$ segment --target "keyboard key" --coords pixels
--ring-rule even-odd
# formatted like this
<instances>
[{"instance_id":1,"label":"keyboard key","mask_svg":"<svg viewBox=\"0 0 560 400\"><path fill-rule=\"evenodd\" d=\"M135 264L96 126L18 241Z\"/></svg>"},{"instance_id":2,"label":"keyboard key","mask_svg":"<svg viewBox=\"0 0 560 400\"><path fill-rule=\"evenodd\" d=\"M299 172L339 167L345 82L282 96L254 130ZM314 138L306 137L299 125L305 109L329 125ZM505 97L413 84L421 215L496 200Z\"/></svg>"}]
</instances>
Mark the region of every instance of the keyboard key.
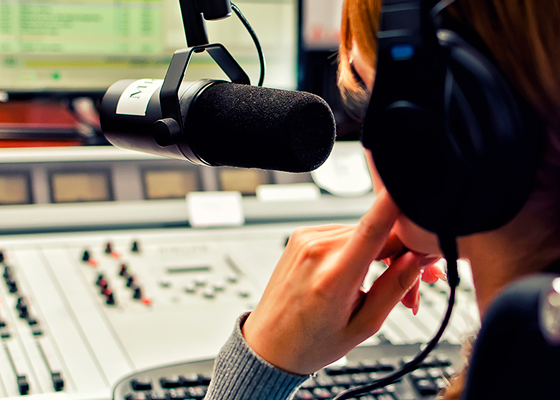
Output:
<instances>
[{"instance_id":1,"label":"keyboard key","mask_svg":"<svg viewBox=\"0 0 560 400\"><path fill-rule=\"evenodd\" d=\"M422 396L434 395L437 394L438 390L434 383L432 381L425 379L416 380L413 384L418 391Z\"/></svg>"},{"instance_id":2,"label":"keyboard key","mask_svg":"<svg viewBox=\"0 0 560 400\"><path fill-rule=\"evenodd\" d=\"M139 377L131 381L131 388L136 391L145 391L152 390L152 384L150 378Z\"/></svg>"},{"instance_id":3,"label":"keyboard key","mask_svg":"<svg viewBox=\"0 0 560 400\"><path fill-rule=\"evenodd\" d=\"M160 384L162 388L167 389L177 388L181 386L182 386L182 378L176 375L173 376L160 378Z\"/></svg>"}]
</instances>

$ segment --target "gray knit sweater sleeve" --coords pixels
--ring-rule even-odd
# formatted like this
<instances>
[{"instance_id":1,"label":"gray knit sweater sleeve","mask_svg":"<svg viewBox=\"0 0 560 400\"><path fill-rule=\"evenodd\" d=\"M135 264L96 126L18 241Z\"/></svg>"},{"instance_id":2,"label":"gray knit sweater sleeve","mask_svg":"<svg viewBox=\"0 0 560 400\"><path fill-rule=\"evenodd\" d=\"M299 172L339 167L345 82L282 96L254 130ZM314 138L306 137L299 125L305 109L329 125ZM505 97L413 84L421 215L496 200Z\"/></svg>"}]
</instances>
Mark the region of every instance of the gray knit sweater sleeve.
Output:
<instances>
[{"instance_id":1,"label":"gray knit sweater sleeve","mask_svg":"<svg viewBox=\"0 0 560 400\"><path fill-rule=\"evenodd\" d=\"M296 389L310 376L296 375L280 370L263 359L251 349L242 335L241 328L249 314L247 313L239 318L232 334L219 353L215 362L213 376L205 400L285 400L291 398Z\"/></svg>"}]
</instances>

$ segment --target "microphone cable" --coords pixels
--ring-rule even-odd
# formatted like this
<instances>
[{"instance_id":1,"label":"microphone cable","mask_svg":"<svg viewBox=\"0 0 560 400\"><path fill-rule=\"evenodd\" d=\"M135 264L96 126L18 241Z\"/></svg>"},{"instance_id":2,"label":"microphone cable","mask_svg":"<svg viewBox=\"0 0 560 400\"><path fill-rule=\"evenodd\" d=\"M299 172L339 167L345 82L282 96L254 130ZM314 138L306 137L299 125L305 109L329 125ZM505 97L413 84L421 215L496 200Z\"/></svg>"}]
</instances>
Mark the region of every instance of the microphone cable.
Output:
<instances>
[{"instance_id":1,"label":"microphone cable","mask_svg":"<svg viewBox=\"0 0 560 400\"><path fill-rule=\"evenodd\" d=\"M263 86L265 76L265 72L266 66L264 54L259 40L254 30L247 19L242 13L240 9L233 3L230 4L235 13L247 30L253 41L256 47L259 59L260 69L260 74L259 81L257 86Z\"/></svg>"},{"instance_id":2,"label":"microphone cable","mask_svg":"<svg viewBox=\"0 0 560 400\"><path fill-rule=\"evenodd\" d=\"M453 235L438 235L439 242L445 259L447 260L447 278L450 289L448 304L447 309L440 327L435 335L421 352L411 361L404 365L398 370L383 378L377 380L370 384L348 389L335 396L332 400L345 400L369 393L377 389L382 388L394 382L403 376L417 369L419 365L437 345L447 326L451 316L455 301L456 289L459 283L459 279L457 261L458 256L455 238Z\"/></svg>"}]
</instances>

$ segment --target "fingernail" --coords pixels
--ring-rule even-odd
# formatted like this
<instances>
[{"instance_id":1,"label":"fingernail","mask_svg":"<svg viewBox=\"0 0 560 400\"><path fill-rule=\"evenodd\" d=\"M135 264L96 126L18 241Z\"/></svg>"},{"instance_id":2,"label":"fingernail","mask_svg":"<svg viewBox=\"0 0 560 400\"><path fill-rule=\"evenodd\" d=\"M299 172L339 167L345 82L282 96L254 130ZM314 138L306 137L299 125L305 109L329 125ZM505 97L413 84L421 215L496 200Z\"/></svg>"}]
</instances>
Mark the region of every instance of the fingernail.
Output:
<instances>
[{"instance_id":1,"label":"fingernail","mask_svg":"<svg viewBox=\"0 0 560 400\"><path fill-rule=\"evenodd\" d=\"M418 292L417 295L417 297L413 308L412 309L413 315L416 316L418 312L420 303L420 292Z\"/></svg>"},{"instance_id":2,"label":"fingernail","mask_svg":"<svg viewBox=\"0 0 560 400\"><path fill-rule=\"evenodd\" d=\"M419 261L419 267L421 268L425 268L433 264L438 261L441 257L425 257Z\"/></svg>"},{"instance_id":3,"label":"fingernail","mask_svg":"<svg viewBox=\"0 0 560 400\"><path fill-rule=\"evenodd\" d=\"M443 271L439 270L437 272L433 272L433 275L437 277L439 279L443 281L447 281L447 276Z\"/></svg>"}]
</instances>

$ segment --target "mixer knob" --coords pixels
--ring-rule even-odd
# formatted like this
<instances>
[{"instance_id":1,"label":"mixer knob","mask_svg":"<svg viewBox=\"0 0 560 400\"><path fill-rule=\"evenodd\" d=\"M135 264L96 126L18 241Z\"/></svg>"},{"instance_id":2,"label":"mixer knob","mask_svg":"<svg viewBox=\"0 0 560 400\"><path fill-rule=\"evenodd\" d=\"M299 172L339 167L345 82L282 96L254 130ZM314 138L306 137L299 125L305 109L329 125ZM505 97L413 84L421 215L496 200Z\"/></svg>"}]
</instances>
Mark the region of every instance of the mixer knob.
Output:
<instances>
[{"instance_id":1,"label":"mixer knob","mask_svg":"<svg viewBox=\"0 0 560 400\"><path fill-rule=\"evenodd\" d=\"M105 245L105 250L104 250L106 254L111 254L113 250L112 249L112 244L111 242L107 242L106 247Z\"/></svg>"},{"instance_id":2,"label":"mixer knob","mask_svg":"<svg viewBox=\"0 0 560 400\"><path fill-rule=\"evenodd\" d=\"M114 294L110 291L109 290L106 294L106 304L110 305L114 305L116 302L114 296Z\"/></svg>"},{"instance_id":3,"label":"mixer knob","mask_svg":"<svg viewBox=\"0 0 560 400\"><path fill-rule=\"evenodd\" d=\"M2 250L0 250L0 263L4 262L5 256L4 258L4 254Z\"/></svg>"},{"instance_id":4,"label":"mixer knob","mask_svg":"<svg viewBox=\"0 0 560 400\"><path fill-rule=\"evenodd\" d=\"M141 299L142 297L142 291L140 287L136 286L135 288L134 286L133 298L136 299Z\"/></svg>"},{"instance_id":5,"label":"mixer knob","mask_svg":"<svg viewBox=\"0 0 560 400\"><path fill-rule=\"evenodd\" d=\"M8 289L10 293L14 293L18 292L18 288L17 284L12 278L6 280L6 283L8 287Z\"/></svg>"},{"instance_id":6,"label":"mixer knob","mask_svg":"<svg viewBox=\"0 0 560 400\"><path fill-rule=\"evenodd\" d=\"M84 250L82 257L82 261L84 262L88 262L89 261L91 257L89 252L88 250Z\"/></svg>"},{"instance_id":7,"label":"mixer knob","mask_svg":"<svg viewBox=\"0 0 560 400\"><path fill-rule=\"evenodd\" d=\"M133 275L129 275L127 279L126 286L130 288L131 287L132 287L135 281L135 279Z\"/></svg>"},{"instance_id":8,"label":"mixer knob","mask_svg":"<svg viewBox=\"0 0 560 400\"><path fill-rule=\"evenodd\" d=\"M64 381L62 377L60 372L52 372L51 375L54 390L57 392L62 391L64 387Z\"/></svg>"},{"instance_id":9,"label":"mixer knob","mask_svg":"<svg viewBox=\"0 0 560 400\"><path fill-rule=\"evenodd\" d=\"M99 274L96 283L96 285L100 287L102 290L107 288L108 287L108 283L106 279L104 278L103 274Z\"/></svg>"},{"instance_id":10,"label":"mixer knob","mask_svg":"<svg viewBox=\"0 0 560 400\"><path fill-rule=\"evenodd\" d=\"M19 314L20 318L27 318L29 315L28 306L27 302L24 297L19 297L16 304L16 308L19 312Z\"/></svg>"},{"instance_id":11,"label":"mixer knob","mask_svg":"<svg viewBox=\"0 0 560 400\"><path fill-rule=\"evenodd\" d=\"M128 277L128 269L127 265L123 263L120 267L119 275L123 277Z\"/></svg>"},{"instance_id":12,"label":"mixer knob","mask_svg":"<svg viewBox=\"0 0 560 400\"><path fill-rule=\"evenodd\" d=\"M20 393L22 396L28 394L29 392L30 387L25 375L18 375L17 377L17 381L18 389Z\"/></svg>"},{"instance_id":13,"label":"mixer knob","mask_svg":"<svg viewBox=\"0 0 560 400\"><path fill-rule=\"evenodd\" d=\"M136 252L140 252L139 243L138 241L133 241L131 249L131 252L138 253Z\"/></svg>"},{"instance_id":14,"label":"mixer knob","mask_svg":"<svg viewBox=\"0 0 560 400\"><path fill-rule=\"evenodd\" d=\"M13 276L12 270L11 267L7 266L5 266L4 269L3 277L7 280L11 280Z\"/></svg>"}]
</instances>

